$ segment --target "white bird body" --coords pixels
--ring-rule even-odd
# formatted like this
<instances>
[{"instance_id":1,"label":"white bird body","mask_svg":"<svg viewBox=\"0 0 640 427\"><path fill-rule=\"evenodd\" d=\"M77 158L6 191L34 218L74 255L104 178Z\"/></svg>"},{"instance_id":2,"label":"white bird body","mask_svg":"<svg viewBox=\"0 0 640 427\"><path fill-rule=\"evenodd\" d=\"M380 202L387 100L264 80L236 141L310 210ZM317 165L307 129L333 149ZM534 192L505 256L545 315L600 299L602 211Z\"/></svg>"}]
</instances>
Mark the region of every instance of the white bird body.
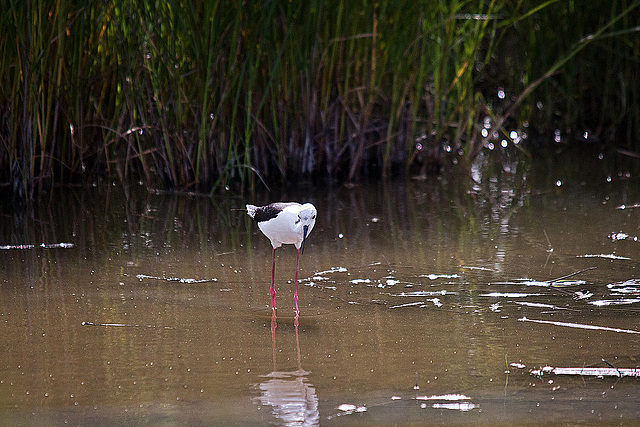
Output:
<instances>
[{"instance_id":1,"label":"white bird body","mask_svg":"<svg viewBox=\"0 0 640 427\"><path fill-rule=\"evenodd\" d=\"M246 207L248 213L257 223L259 228L271 241L273 248L277 248L284 244L294 244L296 249L300 249L307 236L314 227L317 211L315 207L310 203L301 204L293 202L286 203L274 203L260 207L248 204Z\"/></svg>"},{"instance_id":2,"label":"white bird body","mask_svg":"<svg viewBox=\"0 0 640 427\"><path fill-rule=\"evenodd\" d=\"M306 237L314 227L317 214L316 208L310 203L301 204L294 202L278 202L263 206L246 205L248 215L257 222L259 228L265 236L269 238L273 247L272 256L272 273L270 290L272 301L272 306L275 311L275 289L274 285L275 265L275 249L285 244L294 244L297 251L295 281L294 299L296 307L296 313L299 312L298 307L297 287L299 264L299 255L304 252Z\"/></svg>"}]
</instances>

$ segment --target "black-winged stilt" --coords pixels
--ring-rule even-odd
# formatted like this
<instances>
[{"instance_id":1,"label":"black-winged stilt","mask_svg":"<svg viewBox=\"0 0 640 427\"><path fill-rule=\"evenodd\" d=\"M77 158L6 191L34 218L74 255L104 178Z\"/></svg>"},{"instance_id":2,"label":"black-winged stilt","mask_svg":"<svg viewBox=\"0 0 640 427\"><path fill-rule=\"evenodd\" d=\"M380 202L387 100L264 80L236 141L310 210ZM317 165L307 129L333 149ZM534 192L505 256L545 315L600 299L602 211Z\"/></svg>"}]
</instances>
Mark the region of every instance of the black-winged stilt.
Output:
<instances>
[{"instance_id":1,"label":"black-winged stilt","mask_svg":"<svg viewBox=\"0 0 640 427\"><path fill-rule=\"evenodd\" d=\"M304 252L304 247L307 236L314 227L317 214L316 208L310 203L301 204L294 202L278 202L263 206L246 205L248 215L257 222L259 228L265 236L269 238L273 247L272 254L272 269L270 293L272 301L272 306L275 310L275 297L276 293L274 285L275 265L275 249L284 244L294 244L297 251L296 264L294 297L296 313L299 313L297 292L299 261L300 254Z\"/></svg>"}]
</instances>

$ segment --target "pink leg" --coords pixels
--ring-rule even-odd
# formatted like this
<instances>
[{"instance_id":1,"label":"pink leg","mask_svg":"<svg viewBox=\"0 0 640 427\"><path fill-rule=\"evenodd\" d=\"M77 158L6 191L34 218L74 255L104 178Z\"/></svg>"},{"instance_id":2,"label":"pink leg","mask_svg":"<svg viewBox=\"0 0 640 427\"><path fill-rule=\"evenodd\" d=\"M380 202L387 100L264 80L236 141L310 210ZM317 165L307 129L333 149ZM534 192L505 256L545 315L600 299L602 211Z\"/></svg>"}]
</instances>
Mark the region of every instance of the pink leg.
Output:
<instances>
[{"instance_id":1,"label":"pink leg","mask_svg":"<svg viewBox=\"0 0 640 427\"><path fill-rule=\"evenodd\" d=\"M274 308L272 311L271 329L272 339L272 348L273 368L273 372L277 371L276 366L276 348L275 331L277 326L276 319L276 311Z\"/></svg>"},{"instance_id":2,"label":"pink leg","mask_svg":"<svg viewBox=\"0 0 640 427\"><path fill-rule=\"evenodd\" d=\"M271 281L270 292L272 303L272 307L275 311L275 299L276 293L274 285L275 265L275 248L273 248L272 255L272 270Z\"/></svg>"},{"instance_id":3,"label":"pink leg","mask_svg":"<svg viewBox=\"0 0 640 427\"><path fill-rule=\"evenodd\" d=\"M275 364L275 330L277 326L276 315L276 311L277 310L273 309L272 310L271 329L273 345L274 361ZM275 367L274 370L275 372Z\"/></svg>"},{"instance_id":4,"label":"pink leg","mask_svg":"<svg viewBox=\"0 0 640 427\"><path fill-rule=\"evenodd\" d=\"M294 298L296 313L297 316L299 312L298 305L298 297L297 293L298 281L299 259L300 253L300 251L301 250L297 249L296 266L295 279Z\"/></svg>"}]
</instances>

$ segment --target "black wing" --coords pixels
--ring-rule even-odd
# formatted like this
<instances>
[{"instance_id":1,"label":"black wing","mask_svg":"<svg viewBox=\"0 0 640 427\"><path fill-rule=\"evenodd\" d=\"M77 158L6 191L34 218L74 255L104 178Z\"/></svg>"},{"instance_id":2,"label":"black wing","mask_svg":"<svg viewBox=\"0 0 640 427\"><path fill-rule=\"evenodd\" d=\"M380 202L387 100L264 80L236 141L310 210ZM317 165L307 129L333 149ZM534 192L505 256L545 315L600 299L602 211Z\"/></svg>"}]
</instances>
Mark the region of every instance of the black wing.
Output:
<instances>
[{"instance_id":1,"label":"black wing","mask_svg":"<svg viewBox=\"0 0 640 427\"><path fill-rule=\"evenodd\" d=\"M267 221L274 218L288 206L297 204L294 202L276 202L271 204L259 207L256 209L255 214L253 218L256 222L262 222Z\"/></svg>"}]
</instances>

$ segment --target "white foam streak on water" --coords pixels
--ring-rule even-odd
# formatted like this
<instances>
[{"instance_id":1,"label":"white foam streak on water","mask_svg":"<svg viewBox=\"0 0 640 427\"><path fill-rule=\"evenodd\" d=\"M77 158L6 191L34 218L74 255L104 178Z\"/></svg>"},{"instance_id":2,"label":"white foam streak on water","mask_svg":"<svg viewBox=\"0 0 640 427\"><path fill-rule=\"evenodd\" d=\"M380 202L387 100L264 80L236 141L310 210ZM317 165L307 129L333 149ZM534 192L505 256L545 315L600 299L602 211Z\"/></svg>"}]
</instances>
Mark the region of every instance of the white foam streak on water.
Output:
<instances>
[{"instance_id":1,"label":"white foam streak on water","mask_svg":"<svg viewBox=\"0 0 640 427\"><path fill-rule=\"evenodd\" d=\"M541 296L545 294L537 293L529 293L507 292L491 292L489 293L482 294L479 296L484 297L494 297L517 298L521 298L533 296Z\"/></svg>"},{"instance_id":2,"label":"white foam streak on water","mask_svg":"<svg viewBox=\"0 0 640 427\"><path fill-rule=\"evenodd\" d=\"M532 286L547 287L551 286L552 282L548 281L542 281L524 278L520 279L516 279L515 281L506 281L492 282L491 285L509 285L528 286Z\"/></svg>"},{"instance_id":3,"label":"white foam streak on water","mask_svg":"<svg viewBox=\"0 0 640 427\"><path fill-rule=\"evenodd\" d=\"M481 271L494 272L494 270L490 268L485 267L469 266L463 266L460 268L471 270L477 270Z\"/></svg>"},{"instance_id":4,"label":"white foam streak on water","mask_svg":"<svg viewBox=\"0 0 640 427\"><path fill-rule=\"evenodd\" d=\"M362 412L366 412L367 408L364 406L358 406L351 404L342 404L335 408L341 411L349 413L356 412L360 413Z\"/></svg>"},{"instance_id":5,"label":"white foam streak on water","mask_svg":"<svg viewBox=\"0 0 640 427\"><path fill-rule=\"evenodd\" d=\"M551 285L552 284L548 281L542 281L526 279L520 279L521 281L519 284L526 286L536 286L547 287Z\"/></svg>"},{"instance_id":6,"label":"white foam streak on water","mask_svg":"<svg viewBox=\"0 0 640 427\"><path fill-rule=\"evenodd\" d=\"M631 236L623 232L614 233L616 232L614 232L609 235L609 239L610 238L614 241L626 240L630 240L636 242L639 240L637 236Z\"/></svg>"},{"instance_id":7,"label":"white foam streak on water","mask_svg":"<svg viewBox=\"0 0 640 427\"><path fill-rule=\"evenodd\" d=\"M636 279L630 279L623 282L619 282L615 283L607 284L607 288L612 292L614 292L617 294L640 294L640 280Z\"/></svg>"},{"instance_id":8,"label":"white foam streak on water","mask_svg":"<svg viewBox=\"0 0 640 427\"><path fill-rule=\"evenodd\" d=\"M416 400L437 400L450 401L469 400L472 398L468 396L463 394L443 394L445 395L416 396Z\"/></svg>"},{"instance_id":9,"label":"white foam streak on water","mask_svg":"<svg viewBox=\"0 0 640 427\"><path fill-rule=\"evenodd\" d=\"M448 279L455 278L459 278L461 277L457 274L422 274L417 277L425 277L431 279L429 280L434 280L442 278L446 278Z\"/></svg>"},{"instance_id":10,"label":"white foam streak on water","mask_svg":"<svg viewBox=\"0 0 640 427\"><path fill-rule=\"evenodd\" d=\"M348 271L347 268L343 267L331 267L331 269L318 272L315 273L315 275L320 275L324 274L337 273L347 272Z\"/></svg>"},{"instance_id":11,"label":"white foam streak on water","mask_svg":"<svg viewBox=\"0 0 640 427\"><path fill-rule=\"evenodd\" d=\"M443 305L440 300L439 298L434 298L430 300L436 307L442 307Z\"/></svg>"},{"instance_id":12,"label":"white foam streak on water","mask_svg":"<svg viewBox=\"0 0 640 427\"><path fill-rule=\"evenodd\" d=\"M605 306L620 305L626 305L640 302L640 298L622 298L618 299L599 300L587 302L590 304L601 307Z\"/></svg>"},{"instance_id":13,"label":"white foam streak on water","mask_svg":"<svg viewBox=\"0 0 640 427\"><path fill-rule=\"evenodd\" d=\"M631 258L622 256L620 256L613 254L586 254L584 255L579 255L576 257L581 258L600 258L616 260L631 260Z\"/></svg>"},{"instance_id":14,"label":"white foam streak on water","mask_svg":"<svg viewBox=\"0 0 640 427\"><path fill-rule=\"evenodd\" d=\"M509 285L532 286L544 287L557 286L568 286L583 285L587 283L586 281L582 280L563 280L555 281L551 280L547 281L543 281L532 279L524 278L513 281L495 282L491 284L502 285Z\"/></svg>"},{"instance_id":15,"label":"white foam streak on water","mask_svg":"<svg viewBox=\"0 0 640 427\"><path fill-rule=\"evenodd\" d=\"M135 276L140 280L146 279L161 280L172 282L177 282L185 284L194 284L201 283L216 282L218 278L206 279L180 278L178 277L161 277L143 274L139 274Z\"/></svg>"},{"instance_id":16,"label":"white foam streak on water","mask_svg":"<svg viewBox=\"0 0 640 427\"><path fill-rule=\"evenodd\" d=\"M456 410L465 412L476 408L478 406L471 402L465 401L472 399L468 396L463 394L445 394L443 395L417 396L415 400L430 401L440 401L431 405L432 408L437 409L441 409ZM422 404L420 408L426 408L426 404Z\"/></svg>"},{"instance_id":17,"label":"white foam streak on water","mask_svg":"<svg viewBox=\"0 0 640 427\"><path fill-rule=\"evenodd\" d=\"M389 295L395 297L418 297L433 296L456 295L457 292L448 291L444 290L438 291L422 291L402 292L398 294Z\"/></svg>"},{"instance_id":18,"label":"white foam streak on water","mask_svg":"<svg viewBox=\"0 0 640 427\"><path fill-rule=\"evenodd\" d=\"M464 412L470 411L476 408L476 404L469 402L462 402L458 403L434 403L431 408L437 409L441 409L456 410Z\"/></svg>"}]
</instances>

